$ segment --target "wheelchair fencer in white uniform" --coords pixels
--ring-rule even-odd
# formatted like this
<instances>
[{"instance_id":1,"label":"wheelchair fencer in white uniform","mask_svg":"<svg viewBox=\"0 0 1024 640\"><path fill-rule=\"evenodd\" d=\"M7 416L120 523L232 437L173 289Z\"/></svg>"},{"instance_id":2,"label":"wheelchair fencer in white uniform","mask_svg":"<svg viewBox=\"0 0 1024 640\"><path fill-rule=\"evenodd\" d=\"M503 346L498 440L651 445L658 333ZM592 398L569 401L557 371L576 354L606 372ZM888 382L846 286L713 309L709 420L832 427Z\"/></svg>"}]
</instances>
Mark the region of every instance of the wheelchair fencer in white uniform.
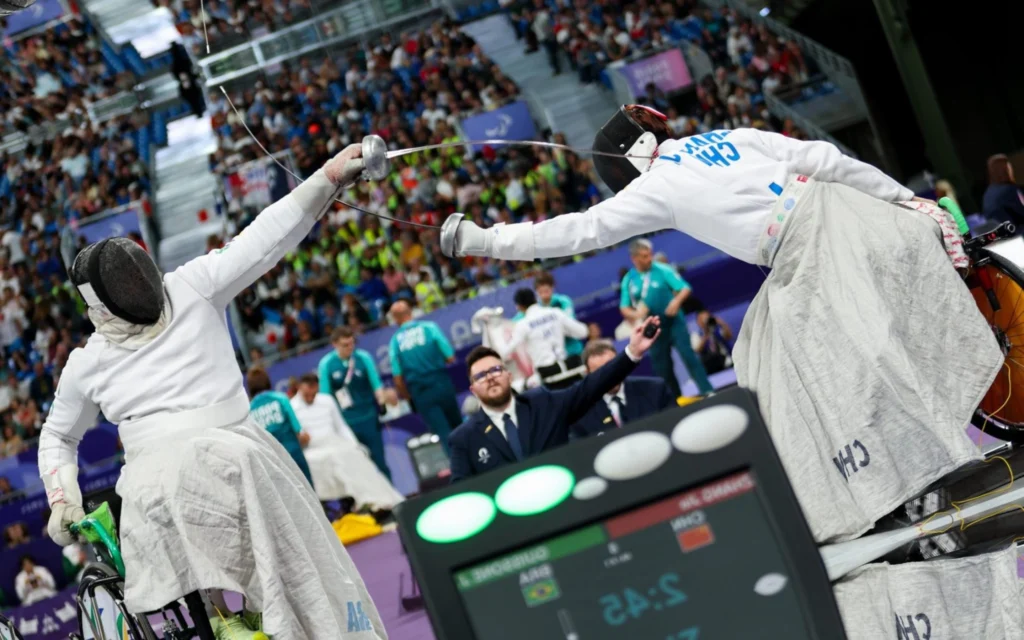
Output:
<instances>
[{"instance_id":1,"label":"wheelchair fencer in white uniform","mask_svg":"<svg viewBox=\"0 0 1024 640\"><path fill-rule=\"evenodd\" d=\"M151 257L129 240L112 239L91 245L75 258L70 277L85 299L96 331L84 346L71 353L40 437L39 464L52 512L48 528L52 540L65 545L73 542L67 527L84 516L76 466L78 444L100 411L118 427L126 459L116 488L122 502L121 543L126 570L125 601L131 613L153 611L196 590L227 590L244 594L249 611L262 613L263 629L277 640L308 638L387 638L381 620L357 570L326 519L315 494L282 446L249 418L249 404L224 317L230 301L296 247L362 169L360 146L349 146L285 197L265 209L249 226L223 248L190 261L170 274L161 274ZM215 624L218 612L207 611Z\"/></svg>"},{"instance_id":2,"label":"wheelchair fencer in white uniform","mask_svg":"<svg viewBox=\"0 0 1024 640\"><path fill-rule=\"evenodd\" d=\"M593 149L627 156L595 156L594 167L616 195L582 213L564 214L542 222L505 225L482 229L455 213L444 224L441 247L448 255L530 260L568 256L616 244L643 233L677 229L738 259L772 269L747 312L733 354L739 384L756 392L762 413L815 538L825 551L833 579L845 576L835 589L851 638L892 637L894 620L929 621L929 631L902 624L897 637L1024 639L1024 613L1016 577L1016 549L1011 545L977 558L951 558L850 571L893 550L872 537L857 541L884 517L933 488L947 475L984 459L965 431L1009 359L974 293L954 267L961 241L935 213L916 212L914 194L875 168L846 156L829 143L800 141L757 130L716 131L675 140L659 113L636 105L622 107L598 133ZM941 522L952 528L954 515L937 516L915 534ZM993 505L985 499L971 503L976 512ZM995 498L1017 498L1015 486ZM862 544L856 554L849 554L851 539ZM837 557L849 561L838 572Z\"/></svg>"}]
</instances>

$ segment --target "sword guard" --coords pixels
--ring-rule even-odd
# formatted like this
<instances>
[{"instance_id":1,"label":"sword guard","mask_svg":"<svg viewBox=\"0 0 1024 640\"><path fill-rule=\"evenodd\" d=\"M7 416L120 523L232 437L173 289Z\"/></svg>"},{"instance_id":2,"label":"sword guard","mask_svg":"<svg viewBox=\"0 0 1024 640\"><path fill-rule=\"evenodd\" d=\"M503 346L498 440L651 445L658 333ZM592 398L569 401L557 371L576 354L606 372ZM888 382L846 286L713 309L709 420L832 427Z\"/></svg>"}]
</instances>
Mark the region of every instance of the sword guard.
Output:
<instances>
[{"instance_id":1,"label":"sword guard","mask_svg":"<svg viewBox=\"0 0 1024 640\"><path fill-rule=\"evenodd\" d=\"M385 179L390 172L390 162L387 156L387 144L380 136L371 134L366 136L362 140L362 159L364 166L363 176L365 180L379 181Z\"/></svg>"},{"instance_id":2,"label":"sword guard","mask_svg":"<svg viewBox=\"0 0 1024 640\"><path fill-rule=\"evenodd\" d=\"M452 258L456 257L457 245L457 230L464 217L464 213L452 213L445 221L441 228L440 237L440 241L442 253L446 256Z\"/></svg>"}]
</instances>

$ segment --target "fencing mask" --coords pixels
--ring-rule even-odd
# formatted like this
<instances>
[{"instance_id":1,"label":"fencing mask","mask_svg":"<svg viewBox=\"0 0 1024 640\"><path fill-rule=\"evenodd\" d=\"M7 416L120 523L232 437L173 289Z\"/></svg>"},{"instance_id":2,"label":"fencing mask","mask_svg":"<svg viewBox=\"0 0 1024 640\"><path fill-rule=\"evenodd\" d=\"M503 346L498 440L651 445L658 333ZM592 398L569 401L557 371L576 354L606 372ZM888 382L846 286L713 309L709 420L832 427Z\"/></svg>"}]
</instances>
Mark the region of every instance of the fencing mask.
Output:
<instances>
[{"instance_id":1,"label":"fencing mask","mask_svg":"<svg viewBox=\"0 0 1024 640\"><path fill-rule=\"evenodd\" d=\"M654 109L640 105L627 105L621 107L598 131L593 144L593 150L613 154L625 154L617 157L602 155L594 156L593 163L598 174L610 189L618 193L648 168L660 144L671 137L671 131L667 124L667 117Z\"/></svg>"},{"instance_id":2,"label":"fencing mask","mask_svg":"<svg viewBox=\"0 0 1024 640\"><path fill-rule=\"evenodd\" d=\"M150 255L134 241L126 238L110 238L89 245L77 255L70 272L70 278L89 307L93 308L103 305L114 316L134 325L147 326L156 324L161 318L165 302L162 274Z\"/></svg>"}]
</instances>

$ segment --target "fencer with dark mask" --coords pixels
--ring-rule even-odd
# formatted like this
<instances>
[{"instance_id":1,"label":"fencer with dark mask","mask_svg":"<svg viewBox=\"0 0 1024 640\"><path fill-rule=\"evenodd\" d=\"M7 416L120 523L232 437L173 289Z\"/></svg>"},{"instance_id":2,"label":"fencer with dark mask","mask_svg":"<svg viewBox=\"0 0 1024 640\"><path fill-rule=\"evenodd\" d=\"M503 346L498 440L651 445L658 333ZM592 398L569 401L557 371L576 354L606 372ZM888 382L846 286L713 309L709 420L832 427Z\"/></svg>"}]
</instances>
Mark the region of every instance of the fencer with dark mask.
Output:
<instances>
[{"instance_id":1,"label":"fencer with dark mask","mask_svg":"<svg viewBox=\"0 0 1024 640\"><path fill-rule=\"evenodd\" d=\"M512 224L484 229L454 213L443 232L449 253L514 260L533 260L575 255L660 230L679 230L733 257L772 269L746 314L733 354L739 384L757 391L760 407L818 542L854 538L948 472L981 457L963 431L1004 360L972 297L951 264L939 225L932 217L896 204L914 199L913 193L874 167L842 154L834 145L750 129L722 130L674 140L663 115L649 108L630 104L619 109L595 137L594 149L626 156L594 155L594 167L616 195L581 213L563 214L539 223ZM845 460L848 444L857 455L855 465L870 459L870 473L844 472L833 460L839 451Z\"/></svg>"},{"instance_id":2,"label":"fencer with dark mask","mask_svg":"<svg viewBox=\"0 0 1024 640\"><path fill-rule=\"evenodd\" d=\"M356 569L325 518L317 497L283 447L249 417L249 402L234 355L225 315L229 302L297 246L361 170L361 147L349 146L283 199L267 207L246 229L225 246L163 275L145 250L129 240L109 239L89 246L76 257L70 278L84 299L96 332L70 356L40 438L39 465L52 511L48 534L62 546L73 542L67 526L84 516L76 466L78 444L100 413L118 426L126 461L116 488L122 500L121 544L126 571L125 602L131 613L155 610L196 590L212 590L210 617L218 637L260 638L259 625L276 639L387 638L382 623ZM246 599L245 619L224 612L220 588L242 593Z\"/></svg>"},{"instance_id":3,"label":"fencer with dark mask","mask_svg":"<svg viewBox=\"0 0 1024 640\"><path fill-rule=\"evenodd\" d=\"M1003 364L1003 354L955 266L966 260L954 223L934 203L915 201L914 194L876 168L844 155L831 143L802 141L754 129L719 130L674 140L662 114L637 105L622 107L596 136L595 151L615 151L630 157L594 156L595 169L616 195L582 213L564 214L539 223L512 224L483 229L453 213L441 234L447 253L515 260L548 259L606 247L644 233L676 229L740 260L772 269L746 313L733 354L738 383L756 392L761 411L814 536L820 544L859 537L882 518L954 470L982 458L964 430ZM851 575L835 590L850 638L882 638L902 612L930 610L941 636L1019 638L1022 606L1016 582L1014 548L970 560L976 568L958 605L947 598L966 573L956 559L906 564L905 580L879 571ZM956 619L978 622L957 626Z\"/></svg>"}]
</instances>

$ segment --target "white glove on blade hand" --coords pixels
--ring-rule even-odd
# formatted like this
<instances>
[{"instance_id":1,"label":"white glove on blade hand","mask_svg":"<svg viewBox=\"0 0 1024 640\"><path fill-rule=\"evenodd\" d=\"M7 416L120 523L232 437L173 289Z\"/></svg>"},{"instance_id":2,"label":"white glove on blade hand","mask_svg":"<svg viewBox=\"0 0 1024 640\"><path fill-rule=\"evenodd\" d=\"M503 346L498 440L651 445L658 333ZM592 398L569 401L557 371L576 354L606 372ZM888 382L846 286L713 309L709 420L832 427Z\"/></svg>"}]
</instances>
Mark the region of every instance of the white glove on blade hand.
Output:
<instances>
[{"instance_id":1,"label":"white glove on blade hand","mask_svg":"<svg viewBox=\"0 0 1024 640\"><path fill-rule=\"evenodd\" d=\"M80 522L85 516L81 491L78 482L78 470L77 465L67 464L44 473L43 480L48 502L51 508L51 513L47 527L48 534L53 541L61 546L67 546L77 541L68 529L70 524Z\"/></svg>"},{"instance_id":2,"label":"white glove on blade hand","mask_svg":"<svg viewBox=\"0 0 1024 640\"><path fill-rule=\"evenodd\" d=\"M456 257L473 256L481 256L486 257L490 256L493 231L483 229L471 221L463 219L456 230L456 238L455 253Z\"/></svg>"},{"instance_id":3,"label":"white glove on blade hand","mask_svg":"<svg viewBox=\"0 0 1024 640\"><path fill-rule=\"evenodd\" d=\"M362 157L362 144L350 144L325 164L324 171L331 183L337 186L348 187L357 181L364 168Z\"/></svg>"}]
</instances>

